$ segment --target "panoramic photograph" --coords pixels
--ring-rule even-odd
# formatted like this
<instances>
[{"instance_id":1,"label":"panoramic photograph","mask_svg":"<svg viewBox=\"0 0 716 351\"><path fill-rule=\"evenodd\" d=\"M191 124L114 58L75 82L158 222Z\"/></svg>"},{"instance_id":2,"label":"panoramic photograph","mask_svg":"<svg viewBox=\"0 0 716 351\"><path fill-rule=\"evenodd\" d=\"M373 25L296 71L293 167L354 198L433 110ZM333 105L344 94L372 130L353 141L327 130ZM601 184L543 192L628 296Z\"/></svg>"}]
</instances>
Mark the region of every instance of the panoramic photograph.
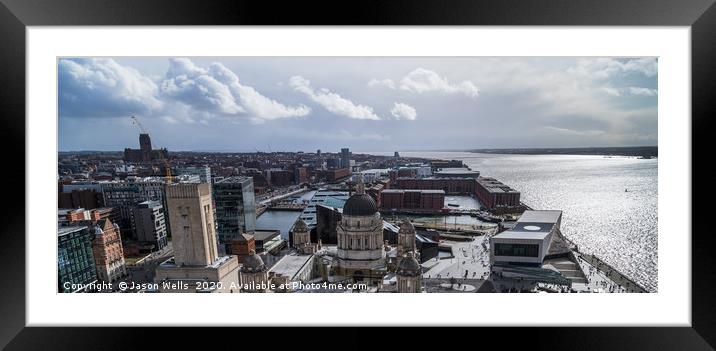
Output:
<instances>
[{"instance_id":1,"label":"panoramic photograph","mask_svg":"<svg viewBox=\"0 0 716 351\"><path fill-rule=\"evenodd\" d=\"M57 293L658 293L658 57L58 57L57 62L58 141L57 168Z\"/></svg>"}]
</instances>

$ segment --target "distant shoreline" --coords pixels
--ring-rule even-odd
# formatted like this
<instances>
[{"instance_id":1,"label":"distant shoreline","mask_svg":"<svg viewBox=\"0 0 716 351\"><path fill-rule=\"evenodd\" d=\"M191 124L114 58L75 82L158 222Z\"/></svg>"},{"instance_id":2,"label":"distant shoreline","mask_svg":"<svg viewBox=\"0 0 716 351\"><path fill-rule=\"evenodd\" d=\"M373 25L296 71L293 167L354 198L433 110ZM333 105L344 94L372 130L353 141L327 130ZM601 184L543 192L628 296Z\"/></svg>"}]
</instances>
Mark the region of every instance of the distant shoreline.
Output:
<instances>
[{"instance_id":1,"label":"distant shoreline","mask_svg":"<svg viewBox=\"0 0 716 351\"><path fill-rule=\"evenodd\" d=\"M646 158L654 158L658 157L658 146L641 146L639 147L593 147L571 148L510 148L488 149L461 149L439 150L406 150L406 152L462 152L492 154L525 155L575 155L608 156L624 156Z\"/></svg>"},{"instance_id":2,"label":"distant shoreline","mask_svg":"<svg viewBox=\"0 0 716 351\"><path fill-rule=\"evenodd\" d=\"M536 148L496 149L479 149L465 150L468 152L476 153L499 154L513 154L536 155L586 155L609 156L633 156L647 158L651 158L658 157L658 146L650 146L648 147L597 147L575 148Z\"/></svg>"}]
</instances>

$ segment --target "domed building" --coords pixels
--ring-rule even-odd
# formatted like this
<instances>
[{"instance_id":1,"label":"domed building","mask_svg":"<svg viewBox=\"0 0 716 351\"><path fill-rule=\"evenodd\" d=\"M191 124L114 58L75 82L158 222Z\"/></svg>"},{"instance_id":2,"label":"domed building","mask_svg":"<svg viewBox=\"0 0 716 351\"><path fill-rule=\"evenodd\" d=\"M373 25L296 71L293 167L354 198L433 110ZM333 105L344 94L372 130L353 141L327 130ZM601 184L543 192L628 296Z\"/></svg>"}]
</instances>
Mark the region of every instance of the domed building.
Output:
<instances>
[{"instance_id":1,"label":"domed building","mask_svg":"<svg viewBox=\"0 0 716 351\"><path fill-rule=\"evenodd\" d=\"M384 274L385 256L383 244L383 222L378 211L378 206L371 196L365 193L365 189L362 177L359 177L356 186L356 193L349 198L344 205L341 220L337 227L337 251L335 263L335 273L339 275L350 276L356 281L381 279Z\"/></svg>"},{"instance_id":2,"label":"domed building","mask_svg":"<svg viewBox=\"0 0 716 351\"><path fill-rule=\"evenodd\" d=\"M299 253L304 254L314 254L317 250L317 244L312 244L310 240L310 230L306 224L303 220L299 218L293 228L292 234L292 245Z\"/></svg>"},{"instance_id":3,"label":"domed building","mask_svg":"<svg viewBox=\"0 0 716 351\"><path fill-rule=\"evenodd\" d=\"M408 252L406 255L402 256L396 272L397 282L397 293L418 293L422 292L422 270L419 263L414 256L413 252Z\"/></svg>"},{"instance_id":4,"label":"domed building","mask_svg":"<svg viewBox=\"0 0 716 351\"><path fill-rule=\"evenodd\" d=\"M250 254L244 258L243 264L240 269L239 276L242 292L251 292L258 293L267 292L269 288L268 270L260 256L253 250L251 250Z\"/></svg>"}]
</instances>

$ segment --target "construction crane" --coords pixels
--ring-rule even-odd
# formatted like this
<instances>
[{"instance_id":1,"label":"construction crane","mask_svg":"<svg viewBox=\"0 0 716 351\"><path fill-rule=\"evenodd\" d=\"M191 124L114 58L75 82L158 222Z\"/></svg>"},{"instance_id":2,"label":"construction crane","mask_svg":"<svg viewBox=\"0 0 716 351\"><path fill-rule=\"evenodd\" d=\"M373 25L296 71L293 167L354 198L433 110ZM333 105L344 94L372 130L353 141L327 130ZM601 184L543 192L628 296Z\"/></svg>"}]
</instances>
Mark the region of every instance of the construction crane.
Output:
<instances>
[{"instance_id":1,"label":"construction crane","mask_svg":"<svg viewBox=\"0 0 716 351\"><path fill-rule=\"evenodd\" d=\"M165 155L161 152L159 152L160 157L164 164L165 168L165 175L168 183L170 183L174 180L171 172L171 167L168 159L163 156ZM132 115L131 117L133 124L137 125L141 133L149 135L150 134L144 127L136 116ZM156 148L150 136L150 141L152 149L153 150Z\"/></svg>"}]
</instances>

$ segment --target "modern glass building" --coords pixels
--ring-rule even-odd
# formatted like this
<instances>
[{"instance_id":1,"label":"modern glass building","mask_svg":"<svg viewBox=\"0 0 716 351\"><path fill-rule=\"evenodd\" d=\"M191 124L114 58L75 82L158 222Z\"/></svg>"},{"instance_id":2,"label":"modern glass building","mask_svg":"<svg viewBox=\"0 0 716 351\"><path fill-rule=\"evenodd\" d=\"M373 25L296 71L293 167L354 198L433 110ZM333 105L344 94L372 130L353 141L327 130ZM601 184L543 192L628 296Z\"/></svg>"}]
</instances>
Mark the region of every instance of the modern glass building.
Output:
<instances>
[{"instance_id":1,"label":"modern glass building","mask_svg":"<svg viewBox=\"0 0 716 351\"><path fill-rule=\"evenodd\" d=\"M82 291L81 286L89 284L97 281L97 276L94 258L92 248L92 235L87 226L71 226L58 228L58 291L68 293Z\"/></svg>"},{"instance_id":2,"label":"modern glass building","mask_svg":"<svg viewBox=\"0 0 716 351\"><path fill-rule=\"evenodd\" d=\"M256 229L256 206L253 181L252 177L229 177L216 182L212 187L216 210L217 233L221 244L229 244L232 240L236 240L243 233L253 233Z\"/></svg>"},{"instance_id":3,"label":"modern glass building","mask_svg":"<svg viewBox=\"0 0 716 351\"><path fill-rule=\"evenodd\" d=\"M341 149L340 158L340 167L343 168L349 168L350 166L350 161L351 153L348 148L343 148Z\"/></svg>"}]
</instances>

